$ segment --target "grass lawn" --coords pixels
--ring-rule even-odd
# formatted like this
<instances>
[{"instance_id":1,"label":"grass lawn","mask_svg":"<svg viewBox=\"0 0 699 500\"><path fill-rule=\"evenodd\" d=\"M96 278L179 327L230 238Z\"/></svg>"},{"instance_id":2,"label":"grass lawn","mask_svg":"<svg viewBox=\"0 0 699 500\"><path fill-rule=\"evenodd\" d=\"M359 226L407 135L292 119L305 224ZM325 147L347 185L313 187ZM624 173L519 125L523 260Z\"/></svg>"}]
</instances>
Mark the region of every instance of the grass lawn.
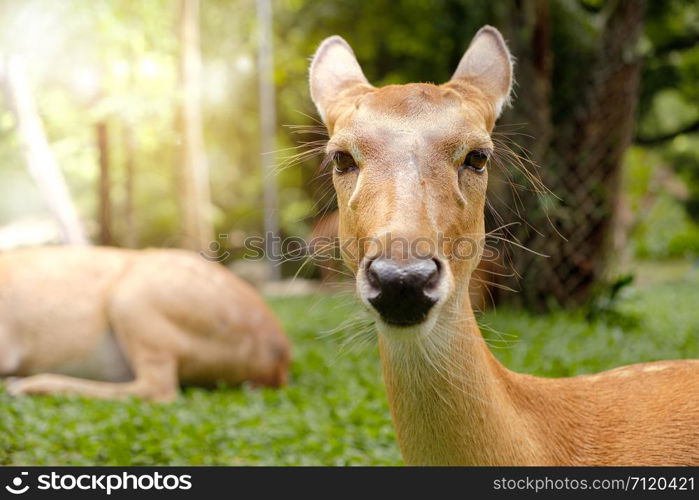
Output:
<instances>
[{"instance_id":1,"label":"grass lawn","mask_svg":"<svg viewBox=\"0 0 699 500\"><path fill-rule=\"evenodd\" d=\"M361 465L401 463L387 407L375 346L340 352L340 336L319 337L320 332L330 330L355 314L353 305L338 297L317 296L271 300L295 345L291 385L280 391L222 387L216 390L186 388L175 404L159 405L133 400L126 402L107 402L68 397L10 397L0 389L0 464L75 465L174 465L186 464L255 465ZM505 339L493 351L511 369L547 376L561 376L594 372L633 362L680 358L699 358L699 282L686 278L627 290L617 309L638 321L638 327L586 322L579 313L560 313L539 317L503 309L488 313L481 319L486 336Z\"/></svg>"}]
</instances>

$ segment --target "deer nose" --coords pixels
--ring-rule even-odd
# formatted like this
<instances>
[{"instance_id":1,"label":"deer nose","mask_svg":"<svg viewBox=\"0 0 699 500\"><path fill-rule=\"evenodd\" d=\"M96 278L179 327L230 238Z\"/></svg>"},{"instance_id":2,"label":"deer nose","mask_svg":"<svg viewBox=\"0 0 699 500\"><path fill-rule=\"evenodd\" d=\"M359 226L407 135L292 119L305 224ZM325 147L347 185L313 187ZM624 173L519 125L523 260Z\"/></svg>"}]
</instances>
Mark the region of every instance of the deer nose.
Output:
<instances>
[{"instance_id":1,"label":"deer nose","mask_svg":"<svg viewBox=\"0 0 699 500\"><path fill-rule=\"evenodd\" d=\"M435 259L415 259L404 261L398 261L388 258L378 258L368 262L366 270L367 280L369 287L367 299L386 323L399 326L409 326L419 324L425 320L429 311L438 300L437 287L440 277L440 263Z\"/></svg>"}]
</instances>

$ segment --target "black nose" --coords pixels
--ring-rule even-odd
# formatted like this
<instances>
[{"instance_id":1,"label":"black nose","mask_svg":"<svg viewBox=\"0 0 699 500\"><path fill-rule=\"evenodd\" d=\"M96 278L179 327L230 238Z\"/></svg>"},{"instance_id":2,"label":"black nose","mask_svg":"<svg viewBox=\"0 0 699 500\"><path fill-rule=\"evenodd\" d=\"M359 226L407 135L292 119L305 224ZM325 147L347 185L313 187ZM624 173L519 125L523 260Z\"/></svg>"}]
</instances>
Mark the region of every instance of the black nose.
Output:
<instances>
[{"instance_id":1,"label":"black nose","mask_svg":"<svg viewBox=\"0 0 699 500\"><path fill-rule=\"evenodd\" d=\"M402 326L408 326L418 324L425 320L429 311L438 299L436 289L440 275L440 263L434 259L417 259L406 261L397 261L387 258L377 258L367 264L366 274L370 290L367 298L371 304L379 313L384 321L390 324Z\"/></svg>"}]
</instances>

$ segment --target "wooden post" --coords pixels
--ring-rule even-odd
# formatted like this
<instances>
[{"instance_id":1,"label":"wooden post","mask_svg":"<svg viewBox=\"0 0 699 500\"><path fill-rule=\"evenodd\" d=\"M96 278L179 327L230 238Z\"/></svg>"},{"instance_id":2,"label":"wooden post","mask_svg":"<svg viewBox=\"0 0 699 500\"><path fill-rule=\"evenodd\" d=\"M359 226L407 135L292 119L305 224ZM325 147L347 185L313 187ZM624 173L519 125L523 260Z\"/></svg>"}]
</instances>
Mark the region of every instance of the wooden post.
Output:
<instances>
[{"instance_id":1,"label":"wooden post","mask_svg":"<svg viewBox=\"0 0 699 500\"><path fill-rule=\"evenodd\" d=\"M106 121L100 121L95 126L96 137L99 159L98 199L99 207L99 243L102 245L112 245L112 236L111 227L112 223L111 210L111 193L110 172L109 149L108 130Z\"/></svg>"}]
</instances>

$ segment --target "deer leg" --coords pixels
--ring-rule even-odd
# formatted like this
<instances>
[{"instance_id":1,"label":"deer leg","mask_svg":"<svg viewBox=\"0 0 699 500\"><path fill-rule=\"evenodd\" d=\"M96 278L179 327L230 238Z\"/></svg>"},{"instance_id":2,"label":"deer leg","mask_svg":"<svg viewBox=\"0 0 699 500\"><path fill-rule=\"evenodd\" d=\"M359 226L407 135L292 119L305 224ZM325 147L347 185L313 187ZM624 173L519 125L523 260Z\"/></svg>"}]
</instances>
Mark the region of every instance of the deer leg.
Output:
<instances>
[{"instance_id":1,"label":"deer leg","mask_svg":"<svg viewBox=\"0 0 699 500\"><path fill-rule=\"evenodd\" d=\"M133 381L120 383L102 382L55 374L40 374L22 378L11 378L6 380L6 388L11 395L29 394L72 394L102 399L122 399L133 396L153 401L162 402L172 401L176 396L178 391L178 382L176 372L176 364L173 357L162 354L142 356L139 364L134 366L136 377Z\"/></svg>"},{"instance_id":2,"label":"deer leg","mask_svg":"<svg viewBox=\"0 0 699 500\"><path fill-rule=\"evenodd\" d=\"M23 378L15 378L6 380L6 388L10 394L73 394L102 399L123 399L133 396L152 401L164 402L174 400L178 392L177 360L175 354L162 343L171 339L177 328L162 317L149 311L140 311L139 315L123 311L111 313L110 323L134 374L134 380L126 382L103 382L56 374L39 374Z\"/></svg>"},{"instance_id":3,"label":"deer leg","mask_svg":"<svg viewBox=\"0 0 699 500\"><path fill-rule=\"evenodd\" d=\"M177 396L179 383L177 348L182 349L182 339L187 337L187 332L177 324L169 319L144 299L139 286L140 281L125 279L113 290L108 309L108 320L135 376L133 381L116 383L89 380L54 374L40 374L20 379L10 380L7 384L8 391L12 394L73 394L104 399L121 399L133 396L153 401L171 401Z\"/></svg>"}]
</instances>

